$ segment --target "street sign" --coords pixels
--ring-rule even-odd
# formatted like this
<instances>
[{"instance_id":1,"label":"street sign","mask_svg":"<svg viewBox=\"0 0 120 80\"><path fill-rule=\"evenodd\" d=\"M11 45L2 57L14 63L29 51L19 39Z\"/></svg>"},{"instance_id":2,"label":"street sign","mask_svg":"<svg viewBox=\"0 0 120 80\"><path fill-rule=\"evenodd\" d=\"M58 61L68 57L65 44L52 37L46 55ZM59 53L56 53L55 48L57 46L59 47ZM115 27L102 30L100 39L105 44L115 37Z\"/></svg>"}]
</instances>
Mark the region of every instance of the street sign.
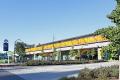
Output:
<instances>
[{"instance_id":1,"label":"street sign","mask_svg":"<svg viewBox=\"0 0 120 80\"><path fill-rule=\"evenodd\" d=\"M7 39L5 39L3 43L3 51L8 51L9 49L9 44Z\"/></svg>"}]
</instances>

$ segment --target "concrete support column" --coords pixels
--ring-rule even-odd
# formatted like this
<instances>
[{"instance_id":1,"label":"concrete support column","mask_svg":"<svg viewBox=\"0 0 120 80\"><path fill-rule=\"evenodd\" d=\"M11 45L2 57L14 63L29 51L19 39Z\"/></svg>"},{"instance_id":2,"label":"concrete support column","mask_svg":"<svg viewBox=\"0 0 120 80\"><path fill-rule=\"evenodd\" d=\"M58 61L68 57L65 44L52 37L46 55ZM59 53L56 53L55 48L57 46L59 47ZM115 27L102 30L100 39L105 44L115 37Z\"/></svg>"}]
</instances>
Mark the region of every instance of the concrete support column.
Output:
<instances>
[{"instance_id":1,"label":"concrete support column","mask_svg":"<svg viewBox=\"0 0 120 80\"><path fill-rule=\"evenodd\" d=\"M102 48L98 48L97 53L98 51L98 60L101 60L102 58L101 52Z\"/></svg>"},{"instance_id":2,"label":"concrete support column","mask_svg":"<svg viewBox=\"0 0 120 80\"><path fill-rule=\"evenodd\" d=\"M36 60L36 54L34 54L34 56L33 60Z\"/></svg>"},{"instance_id":3,"label":"concrete support column","mask_svg":"<svg viewBox=\"0 0 120 80\"><path fill-rule=\"evenodd\" d=\"M56 52L55 51L54 60L58 60L58 53ZM57 53L57 54L56 55L56 53ZM53 55L52 56L53 58Z\"/></svg>"},{"instance_id":4,"label":"concrete support column","mask_svg":"<svg viewBox=\"0 0 120 80\"><path fill-rule=\"evenodd\" d=\"M59 51L58 54L58 59L60 63L61 60L61 51Z\"/></svg>"},{"instance_id":5,"label":"concrete support column","mask_svg":"<svg viewBox=\"0 0 120 80\"><path fill-rule=\"evenodd\" d=\"M81 52L79 48L78 50L78 54L79 60L81 60L80 57L81 59L80 55L81 57Z\"/></svg>"}]
</instances>

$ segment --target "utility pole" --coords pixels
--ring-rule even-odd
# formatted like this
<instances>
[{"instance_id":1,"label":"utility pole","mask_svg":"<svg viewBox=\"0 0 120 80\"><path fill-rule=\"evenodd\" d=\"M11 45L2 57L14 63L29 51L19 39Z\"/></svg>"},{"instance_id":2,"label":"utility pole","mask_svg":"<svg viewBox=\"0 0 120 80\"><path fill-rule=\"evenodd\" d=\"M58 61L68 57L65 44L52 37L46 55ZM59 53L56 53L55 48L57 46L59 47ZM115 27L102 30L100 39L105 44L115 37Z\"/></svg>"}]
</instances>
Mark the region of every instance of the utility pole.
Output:
<instances>
[{"instance_id":1,"label":"utility pole","mask_svg":"<svg viewBox=\"0 0 120 80\"><path fill-rule=\"evenodd\" d=\"M52 60L56 59L55 58L56 50L54 44L55 37L54 36L54 32L53 35L53 41L52 39L53 45L53 49Z\"/></svg>"}]
</instances>

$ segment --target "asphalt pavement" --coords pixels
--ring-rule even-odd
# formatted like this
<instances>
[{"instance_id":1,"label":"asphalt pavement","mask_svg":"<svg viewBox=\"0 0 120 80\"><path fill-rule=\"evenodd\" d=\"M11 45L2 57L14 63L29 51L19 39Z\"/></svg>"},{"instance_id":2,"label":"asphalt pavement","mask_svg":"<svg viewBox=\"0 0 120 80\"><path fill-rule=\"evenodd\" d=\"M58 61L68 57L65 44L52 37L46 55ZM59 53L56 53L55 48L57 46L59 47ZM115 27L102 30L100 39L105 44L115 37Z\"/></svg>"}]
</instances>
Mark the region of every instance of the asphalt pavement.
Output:
<instances>
[{"instance_id":1,"label":"asphalt pavement","mask_svg":"<svg viewBox=\"0 0 120 80\"><path fill-rule=\"evenodd\" d=\"M0 72L0 80L26 80L24 79L19 76L7 71L1 69Z\"/></svg>"},{"instance_id":2,"label":"asphalt pavement","mask_svg":"<svg viewBox=\"0 0 120 80\"><path fill-rule=\"evenodd\" d=\"M117 65L119 64L118 61L114 61L110 62L105 62L99 63L85 64L69 65L61 65L45 66L38 66L30 67L26 66L22 67L24 66L9 67L5 67L1 68L0 73L0 80L57 80L61 78L61 77L70 76L74 76L72 75L76 76L79 73L81 69L88 68L92 69L101 67L105 67L113 65Z\"/></svg>"}]
</instances>

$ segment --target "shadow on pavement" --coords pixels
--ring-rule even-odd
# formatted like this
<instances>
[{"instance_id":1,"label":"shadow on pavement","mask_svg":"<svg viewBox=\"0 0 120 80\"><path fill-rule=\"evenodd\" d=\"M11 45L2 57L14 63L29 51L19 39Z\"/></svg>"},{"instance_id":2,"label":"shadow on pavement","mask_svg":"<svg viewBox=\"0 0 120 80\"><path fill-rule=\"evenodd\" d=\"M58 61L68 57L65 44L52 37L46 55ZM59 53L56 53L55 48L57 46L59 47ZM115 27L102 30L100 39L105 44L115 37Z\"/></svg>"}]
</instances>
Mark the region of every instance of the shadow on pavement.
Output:
<instances>
[{"instance_id":1,"label":"shadow on pavement","mask_svg":"<svg viewBox=\"0 0 120 80\"><path fill-rule=\"evenodd\" d=\"M25 80L57 80L63 77L70 76L68 75L73 75L79 73L79 71L69 71L67 72L47 72L33 73L25 74L21 74L18 76L24 77Z\"/></svg>"},{"instance_id":2,"label":"shadow on pavement","mask_svg":"<svg viewBox=\"0 0 120 80\"><path fill-rule=\"evenodd\" d=\"M0 72L0 80L26 80L18 76L7 71L1 69Z\"/></svg>"}]
</instances>

